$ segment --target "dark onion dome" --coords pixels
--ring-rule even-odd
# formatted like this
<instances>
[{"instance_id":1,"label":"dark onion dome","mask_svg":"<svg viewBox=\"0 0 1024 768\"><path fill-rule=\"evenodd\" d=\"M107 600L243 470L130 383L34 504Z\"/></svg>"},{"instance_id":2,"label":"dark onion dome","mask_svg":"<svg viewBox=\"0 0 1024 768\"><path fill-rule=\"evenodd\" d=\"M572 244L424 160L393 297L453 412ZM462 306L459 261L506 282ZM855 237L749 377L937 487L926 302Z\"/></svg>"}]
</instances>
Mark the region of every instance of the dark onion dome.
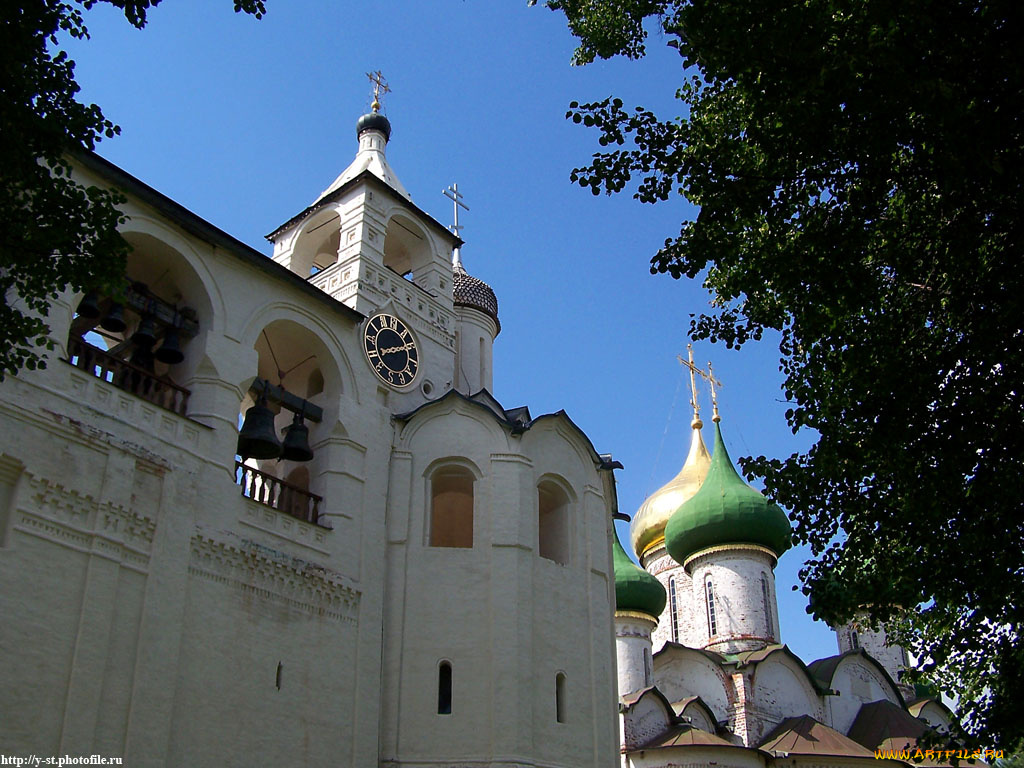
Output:
<instances>
[{"instance_id":1,"label":"dark onion dome","mask_svg":"<svg viewBox=\"0 0 1024 768\"><path fill-rule=\"evenodd\" d=\"M357 122L357 139L365 130L377 130L383 133L386 141L390 140L391 130L391 126L389 121L384 115L377 112L372 112L362 115Z\"/></svg>"},{"instance_id":2,"label":"dark onion dome","mask_svg":"<svg viewBox=\"0 0 1024 768\"><path fill-rule=\"evenodd\" d=\"M613 563L616 603L616 610L643 613L656 621L665 607L667 598L664 586L653 576L630 559L621 544L617 532L613 532Z\"/></svg>"},{"instance_id":3,"label":"dark onion dome","mask_svg":"<svg viewBox=\"0 0 1024 768\"><path fill-rule=\"evenodd\" d=\"M483 312L493 318L500 333L500 322L498 318L498 303L494 291L484 282L468 274L459 262L453 268L453 297L455 306L463 306L476 309Z\"/></svg>"},{"instance_id":4,"label":"dark onion dome","mask_svg":"<svg viewBox=\"0 0 1024 768\"><path fill-rule=\"evenodd\" d=\"M753 544L765 547L773 552L778 559L791 545L791 528L787 517L779 506L769 501L758 491L745 483L736 471L726 450L719 426L716 422L714 450L707 476L701 488L672 515L665 528L666 548L673 559L682 564L694 553L712 547L729 544Z\"/></svg>"}]
</instances>

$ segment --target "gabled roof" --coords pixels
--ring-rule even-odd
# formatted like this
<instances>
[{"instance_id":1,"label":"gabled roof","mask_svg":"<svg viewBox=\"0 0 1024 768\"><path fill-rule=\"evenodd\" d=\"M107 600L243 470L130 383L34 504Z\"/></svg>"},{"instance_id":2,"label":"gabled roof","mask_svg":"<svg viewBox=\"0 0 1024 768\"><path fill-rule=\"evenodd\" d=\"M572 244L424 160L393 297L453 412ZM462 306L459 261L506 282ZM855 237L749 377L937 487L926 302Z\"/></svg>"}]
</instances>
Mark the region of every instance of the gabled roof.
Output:
<instances>
[{"instance_id":1,"label":"gabled roof","mask_svg":"<svg viewBox=\"0 0 1024 768\"><path fill-rule=\"evenodd\" d=\"M785 753L791 755L806 755L818 757L828 756L874 758L874 752L806 714L801 716L788 718L784 720L765 737L759 748L764 751L772 753Z\"/></svg>"},{"instance_id":2,"label":"gabled roof","mask_svg":"<svg viewBox=\"0 0 1024 768\"><path fill-rule=\"evenodd\" d=\"M848 737L870 749L903 749L915 745L918 739L928 730L928 726L901 707L887 700L881 700L862 705L848 732Z\"/></svg>"},{"instance_id":3,"label":"gabled roof","mask_svg":"<svg viewBox=\"0 0 1024 768\"><path fill-rule=\"evenodd\" d=\"M852 656L860 656L876 668L888 683L892 690L901 701L903 700L898 686L884 666L862 648L847 651L843 653L813 661L807 667L821 688L828 690L832 688L832 682L835 674L841 662Z\"/></svg>"},{"instance_id":4,"label":"gabled roof","mask_svg":"<svg viewBox=\"0 0 1024 768\"><path fill-rule=\"evenodd\" d=\"M695 648L674 642L670 641L666 641L662 647L652 657L656 659L663 654L679 651L688 651L697 653L706 657L714 663L720 666L727 662L726 657L716 652L705 649Z\"/></svg>"},{"instance_id":5,"label":"gabled roof","mask_svg":"<svg viewBox=\"0 0 1024 768\"><path fill-rule=\"evenodd\" d=\"M674 727L667 732L656 737L632 751L678 747L723 747L733 749L747 749L731 743L722 738L687 724L683 724Z\"/></svg>"}]
</instances>

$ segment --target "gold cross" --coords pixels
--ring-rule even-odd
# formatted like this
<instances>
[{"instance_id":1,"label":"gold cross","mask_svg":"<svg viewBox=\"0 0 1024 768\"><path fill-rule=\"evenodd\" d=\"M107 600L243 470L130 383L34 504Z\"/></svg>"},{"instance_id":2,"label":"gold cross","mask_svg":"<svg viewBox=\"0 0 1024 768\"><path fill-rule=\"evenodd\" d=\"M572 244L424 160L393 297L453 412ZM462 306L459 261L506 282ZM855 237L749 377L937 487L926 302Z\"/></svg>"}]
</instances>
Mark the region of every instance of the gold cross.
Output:
<instances>
[{"instance_id":1,"label":"gold cross","mask_svg":"<svg viewBox=\"0 0 1024 768\"><path fill-rule=\"evenodd\" d=\"M713 377L712 361L708 361L708 371L705 377L709 380L713 409L713 422L718 423L720 419L718 408L716 385L719 387L723 386L721 382Z\"/></svg>"},{"instance_id":2,"label":"gold cross","mask_svg":"<svg viewBox=\"0 0 1024 768\"><path fill-rule=\"evenodd\" d=\"M698 400L695 375L706 377L705 372L696 367L694 363L692 344L687 344L688 356L688 360L684 360L681 355L676 357L682 365L688 368L690 373L691 393L691 404L694 413L692 427L698 429L703 426L699 415L699 404Z\"/></svg>"},{"instance_id":3,"label":"gold cross","mask_svg":"<svg viewBox=\"0 0 1024 768\"><path fill-rule=\"evenodd\" d=\"M381 106L379 98L382 93L386 94L391 90L383 76L381 70L375 72L365 73L373 86L374 92L374 100L371 106L373 112L378 112Z\"/></svg>"}]
</instances>

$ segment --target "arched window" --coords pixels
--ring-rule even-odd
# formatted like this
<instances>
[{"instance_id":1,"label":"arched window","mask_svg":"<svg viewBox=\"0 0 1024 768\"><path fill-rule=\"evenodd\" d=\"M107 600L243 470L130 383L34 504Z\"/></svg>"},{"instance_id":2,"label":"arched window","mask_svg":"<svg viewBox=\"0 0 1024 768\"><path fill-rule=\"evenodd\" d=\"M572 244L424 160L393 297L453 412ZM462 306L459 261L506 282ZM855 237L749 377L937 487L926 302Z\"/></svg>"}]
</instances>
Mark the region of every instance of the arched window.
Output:
<instances>
[{"instance_id":1,"label":"arched window","mask_svg":"<svg viewBox=\"0 0 1024 768\"><path fill-rule=\"evenodd\" d=\"M761 581L763 604L768 638L775 639L775 632L773 626L773 613L771 608L770 591L767 575L762 572Z\"/></svg>"},{"instance_id":2,"label":"arched window","mask_svg":"<svg viewBox=\"0 0 1024 768\"><path fill-rule=\"evenodd\" d=\"M556 676L556 721L559 723L566 723L566 677L564 673L558 673Z\"/></svg>"},{"instance_id":3,"label":"arched window","mask_svg":"<svg viewBox=\"0 0 1024 768\"><path fill-rule=\"evenodd\" d=\"M439 665L438 672L438 695L437 714L442 715L450 715L452 712L452 667L450 662L446 661L442 661Z\"/></svg>"},{"instance_id":4,"label":"arched window","mask_svg":"<svg viewBox=\"0 0 1024 768\"><path fill-rule=\"evenodd\" d=\"M539 544L538 549L540 556L564 565L569 562L569 498L563 489L552 481L543 481L538 486L539 528Z\"/></svg>"},{"instance_id":5,"label":"arched window","mask_svg":"<svg viewBox=\"0 0 1024 768\"><path fill-rule=\"evenodd\" d=\"M429 534L429 545L437 547L472 548L473 539L474 476L467 468L450 466L436 470L431 479L431 500Z\"/></svg>"},{"instance_id":6,"label":"arched window","mask_svg":"<svg viewBox=\"0 0 1024 768\"><path fill-rule=\"evenodd\" d=\"M670 638L672 642L679 643L679 631L678 600L676 590L676 579L674 576L669 579L669 589L668 589L670 605Z\"/></svg>"},{"instance_id":7,"label":"arched window","mask_svg":"<svg viewBox=\"0 0 1024 768\"><path fill-rule=\"evenodd\" d=\"M714 589L712 581L709 578L706 583L707 616L708 616L709 635L714 637L717 633L717 621Z\"/></svg>"},{"instance_id":8,"label":"arched window","mask_svg":"<svg viewBox=\"0 0 1024 768\"><path fill-rule=\"evenodd\" d=\"M851 649L855 650L859 649L860 645L857 630L852 630L850 634Z\"/></svg>"}]
</instances>

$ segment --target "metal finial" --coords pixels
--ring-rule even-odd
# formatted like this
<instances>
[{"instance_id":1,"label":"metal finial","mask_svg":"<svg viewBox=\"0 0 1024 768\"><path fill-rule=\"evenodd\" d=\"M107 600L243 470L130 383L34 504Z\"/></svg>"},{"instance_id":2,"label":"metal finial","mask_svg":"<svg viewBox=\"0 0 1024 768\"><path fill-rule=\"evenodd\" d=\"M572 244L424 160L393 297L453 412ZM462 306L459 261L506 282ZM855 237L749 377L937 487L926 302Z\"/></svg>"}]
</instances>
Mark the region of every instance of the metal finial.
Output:
<instances>
[{"instance_id":1,"label":"metal finial","mask_svg":"<svg viewBox=\"0 0 1024 768\"><path fill-rule=\"evenodd\" d=\"M463 196L458 190L457 183L453 183L447 189L442 190L442 194L449 199L453 201L454 215L454 224L449 227L453 234L460 238L460 230L464 227L459 222L459 209L460 207L468 211L468 206L462 200ZM457 268L461 268L461 260L460 249L457 245L453 250L453 269Z\"/></svg>"},{"instance_id":2,"label":"metal finial","mask_svg":"<svg viewBox=\"0 0 1024 768\"><path fill-rule=\"evenodd\" d=\"M381 106L379 99L381 95L390 92L391 90L382 74L381 70L376 70L378 71L365 73L373 86L373 91L374 99L370 107L374 113L378 112Z\"/></svg>"},{"instance_id":3,"label":"metal finial","mask_svg":"<svg viewBox=\"0 0 1024 768\"><path fill-rule=\"evenodd\" d=\"M705 376L704 372L695 366L694 361L692 344L687 344L688 356L688 360L684 360L681 356L676 356L681 364L689 369L691 389L691 405L693 409L693 419L691 425L692 428L699 429L703 426L699 413L699 404L696 383L696 374Z\"/></svg>"},{"instance_id":4,"label":"metal finial","mask_svg":"<svg viewBox=\"0 0 1024 768\"><path fill-rule=\"evenodd\" d=\"M709 382L713 408L713 416L712 421L716 423L720 422L720 417L718 407L716 384L719 388L723 384L718 380L714 378L713 373L712 364L710 360L708 363L708 371L706 375Z\"/></svg>"}]
</instances>

